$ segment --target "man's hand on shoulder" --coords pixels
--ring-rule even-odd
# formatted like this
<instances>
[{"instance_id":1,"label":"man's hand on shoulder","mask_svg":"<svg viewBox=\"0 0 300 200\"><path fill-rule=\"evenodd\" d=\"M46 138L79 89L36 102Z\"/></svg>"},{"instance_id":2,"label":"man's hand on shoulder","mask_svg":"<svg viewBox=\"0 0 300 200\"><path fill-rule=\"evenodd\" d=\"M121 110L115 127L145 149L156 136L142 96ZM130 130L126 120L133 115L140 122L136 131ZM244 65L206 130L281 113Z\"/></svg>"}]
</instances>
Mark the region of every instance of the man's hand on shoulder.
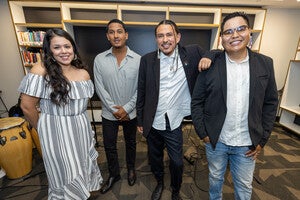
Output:
<instances>
[{"instance_id":1,"label":"man's hand on shoulder","mask_svg":"<svg viewBox=\"0 0 300 200\"><path fill-rule=\"evenodd\" d=\"M211 63L211 59L207 58L202 58L199 62L198 67L198 69L201 73L201 71L206 70L210 67L212 62Z\"/></svg>"},{"instance_id":2,"label":"man's hand on shoulder","mask_svg":"<svg viewBox=\"0 0 300 200\"><path fill-rule=\"evenodd\" d=\"M43 66L42 63L36 63L34 64L33 65L31 69L30 68L30 73L39 75L44 76L46 74L46 70Z\"/></svg>"}]
</instances>

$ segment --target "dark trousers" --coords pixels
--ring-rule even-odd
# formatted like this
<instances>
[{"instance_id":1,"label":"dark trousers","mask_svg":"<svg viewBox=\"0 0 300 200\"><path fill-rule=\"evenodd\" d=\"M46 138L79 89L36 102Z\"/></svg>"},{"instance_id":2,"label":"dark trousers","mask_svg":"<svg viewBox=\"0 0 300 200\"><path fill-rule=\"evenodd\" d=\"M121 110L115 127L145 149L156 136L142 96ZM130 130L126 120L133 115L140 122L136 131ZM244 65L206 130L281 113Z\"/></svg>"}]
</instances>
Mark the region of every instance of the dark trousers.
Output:
<instances>
[{"instance_id":1,"label":"dark trousers","mask_svg":"<svg viewBox=\"0 0 300 200\"><path fill-rule=\"evenodd\" d=\"M123 128L123 132L125 141L126 153L126 157L127 169L130 170L135 168L136 152L136 138L137 126L137 122L136 118L133 119L129 121L124 121L122 122L118 121L114 121L108 120L102 117L103 139L106 156L108 165L108 168L110 176L116 176L120 174L120 170L119 165L117 147L117 141L119 126L121 125Z\"/></svg>"},{"instance_id":2,"label":"dark trousers","mask_svg":"<svg viewBox=\"0 0 300 200\"><path fill-rule=\"evenodd\" d=\"M182 148L183 142L182 131L181 126L171 132L170 128L169 121L167 120L166 130L162 131L152 128L147 138L148 147L151 169L157 181L163 181L164 169L163 159L164 153L164 148L167 148L168 155L170 159L169 167L171 178L171 187L174 192L179 192L181 185L182 181L183 167L183 152Z\"/></svg>"}]
</instances>

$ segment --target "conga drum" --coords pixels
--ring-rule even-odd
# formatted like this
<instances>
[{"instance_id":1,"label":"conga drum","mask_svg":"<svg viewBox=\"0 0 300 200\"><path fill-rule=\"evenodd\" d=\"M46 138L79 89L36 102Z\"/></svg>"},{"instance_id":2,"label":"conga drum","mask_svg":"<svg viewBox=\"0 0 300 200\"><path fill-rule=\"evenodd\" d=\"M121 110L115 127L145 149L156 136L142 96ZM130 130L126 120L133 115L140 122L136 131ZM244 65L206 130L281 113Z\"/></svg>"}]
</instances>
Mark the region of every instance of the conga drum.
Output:
<instances>
[{"instance_id":1,"label":"conga drum","mask_svg":"<svg viewBox=\"0 0 300 200\"><path fill-rule=\"evenodd\" d=\"M8 178L13 179L19 178L24 176L29 173L32 169L32 140L31 135L28 129L28 124L23 118L17 117L10 117L6 118L0 118L0 165L5 171Z\"/></svg>"},{"instance_id":2,"label":"conga drum","mask_svg":"<svg viewBox=\"0 0 300 200\"><path fill-rule=\"evenodd\" d=\"M36 129L34 128L32 128L30 132L31 132L31 136L34 144L38 151L38 152L42 158L42 152L40 143L38 133Z\"/></svg>"}]
</instances>

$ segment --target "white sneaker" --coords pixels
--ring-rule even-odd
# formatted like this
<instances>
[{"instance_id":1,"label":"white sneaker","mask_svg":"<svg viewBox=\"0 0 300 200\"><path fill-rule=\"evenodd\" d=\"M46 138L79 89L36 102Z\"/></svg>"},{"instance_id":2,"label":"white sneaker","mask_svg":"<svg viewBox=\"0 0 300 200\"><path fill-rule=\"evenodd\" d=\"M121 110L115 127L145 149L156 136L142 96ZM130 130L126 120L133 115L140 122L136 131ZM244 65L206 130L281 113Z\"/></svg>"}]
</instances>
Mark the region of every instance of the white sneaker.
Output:
<instances>
[{"instance_id":1,"label":"white sneaker","mask_svg":"<svg viewBox=\"0 0 300 200\"><path fill-rule=\"evenodd\" d=\"M6 174L3 168L1 168L0 171L0 178L4 177Z\"/></svg>"}]
</instances>

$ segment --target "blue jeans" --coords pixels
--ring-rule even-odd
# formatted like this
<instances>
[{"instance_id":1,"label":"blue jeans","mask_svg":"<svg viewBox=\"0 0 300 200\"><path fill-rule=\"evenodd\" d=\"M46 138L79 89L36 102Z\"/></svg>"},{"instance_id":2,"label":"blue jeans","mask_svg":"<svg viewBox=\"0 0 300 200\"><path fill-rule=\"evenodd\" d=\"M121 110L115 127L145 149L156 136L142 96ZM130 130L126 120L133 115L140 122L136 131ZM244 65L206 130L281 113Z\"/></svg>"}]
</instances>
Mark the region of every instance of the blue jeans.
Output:
<instances>
[{"instance_id":1,"label":"blue jeans","mask_svg":"<svg viewBox=\"0 0 300 200\"><path fill-rule=\"evenodd\" d=\"M213 149L211 144L205 144L206 150L206 154L208 162L209 174L209 194L210 200L222 200L222 188L224 180L224 175L226 171L228 162L229 162L230 170L234 186L234 195L236 200L250 200L252 192L252 185L253 175L255 167L255 160L252 159L252 157L246 157L245 154L249 149L249 147L228 146L222 143L218 142L215 149Z\"/></svg>"}]
</instances>

